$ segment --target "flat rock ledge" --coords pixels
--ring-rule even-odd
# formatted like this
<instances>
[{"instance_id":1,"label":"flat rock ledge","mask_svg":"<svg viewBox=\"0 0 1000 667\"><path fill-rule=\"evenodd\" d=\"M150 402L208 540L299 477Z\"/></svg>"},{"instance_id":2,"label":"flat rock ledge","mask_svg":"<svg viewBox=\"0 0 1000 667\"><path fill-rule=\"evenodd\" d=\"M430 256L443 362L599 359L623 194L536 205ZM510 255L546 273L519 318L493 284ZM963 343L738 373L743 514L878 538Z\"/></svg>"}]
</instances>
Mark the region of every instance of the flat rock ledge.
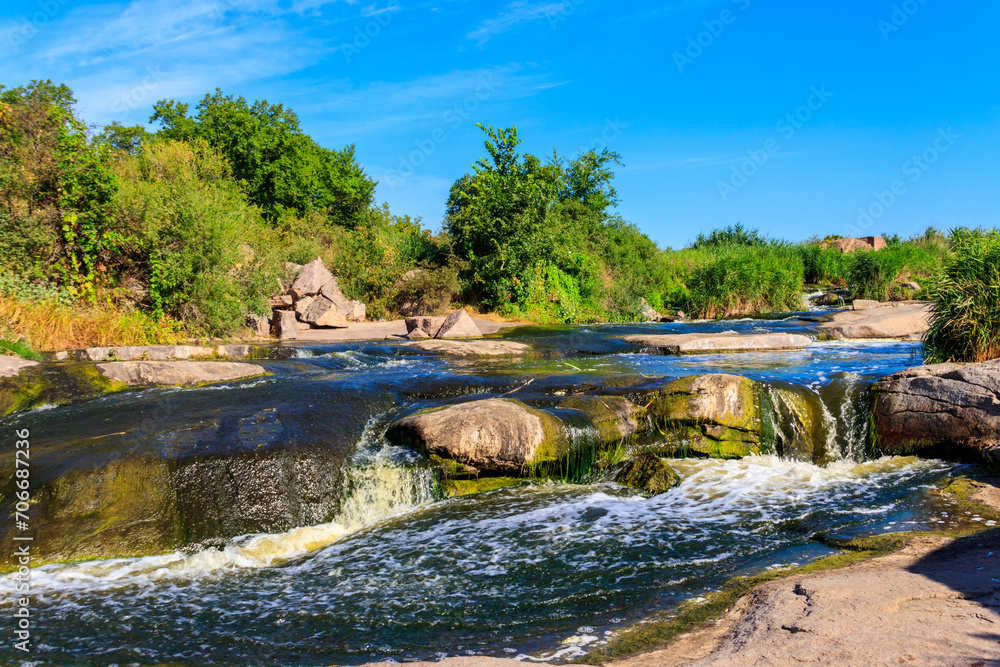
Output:
<instances>
[{"instance_id":1,"label":"flat rock ledge","mask_svg":"<svg viewBox=\"0 0 1000 667\"><path fill-rule=\"evenodd\" d=\"M189 386L216 382L237 380L258 376L265 373L265 369L255 364L228 362L167 361L120 361L97 364L97 369L107 378L132 386Z\"/></svg>"},{"instance_id":2,"label":"flat rock ledge","mask_svg":"<svg viewBox=\"0 0 1000 667\"><path fill-rule=\"evenodd\" d=\"M0 355L0 377L12 377L16 376L23 370L29 367L38 365L38 362L17 357Z\"/></svg>"},{"instance_id":3,"label":"flat rock ledge","mask_svg":"<svg viewBox=\"0 0 1000 667\"><path fill-rule=\"evenodd\" d=\"M124 361L147 360L159 361L166 360L181 360L195 358L221 358L242 359L252 356L260 347L244 344L224 344L211 346L195 345L118 346L110 347L93 347L76 351L73 355L79 361ZM64 357L61 353L56 356L57 361L70 357L68 352Z\"/></svg>"},{"instance_id":4,"label":"flat rock ledge","mask_svg":"<svg viewBox=\"0 0 1000 667\"><path fill-rule=\"evenodd\" d=\"M525 344L511 341L487 340L456 340L426 339L406 343L402 346L438 354L463 357L474 356L516 356L531 353L534 349Z\"/></svg>"},{"instance_id":5,"label":"flat rock ledge","mask_svg":"<svg viewBox=\"0 0 1000 667\"><path fill-rule=\"evenodd\" d=\"M812 340L807 336L798 334L736 334L721 333L717 334L680 334L627 336L624 340L629 343L650 348L656 348L674 354L696 354L730 352L752 352L757 351L802 349L812 344Z\"/></svg>"},{"instance_id":6,"label":"flat rock ledge","mask_svg":"<svg viewBox=\"0 0 1000 667\"><path fill-rule=\"evenodd\" d=\"M950 363L919 366L899 371L873 384L874 405L873 419L875 442L883 451L894 454L933 449L939 455L958 454L960 458L974 458L1000 466L1000 359L985 362L962 364Z\"/></svg>"},{"instance_id":7,"label":"flat rock ledge","mask_svg":"<svg viewBox=\"0 0 1000 667\"><path fill-rule=\"evenodd\" d=\"M824 323L817 328L837 340L850 339L875 339L898 338L906 340L920 340L929 328L929 322L931 314L931 304L923 302L911 302L896 304L880 304L876 307L865 307L858 310L856 301L856 310L839 312L830 315Z\"/></svg>"}]
</instances>

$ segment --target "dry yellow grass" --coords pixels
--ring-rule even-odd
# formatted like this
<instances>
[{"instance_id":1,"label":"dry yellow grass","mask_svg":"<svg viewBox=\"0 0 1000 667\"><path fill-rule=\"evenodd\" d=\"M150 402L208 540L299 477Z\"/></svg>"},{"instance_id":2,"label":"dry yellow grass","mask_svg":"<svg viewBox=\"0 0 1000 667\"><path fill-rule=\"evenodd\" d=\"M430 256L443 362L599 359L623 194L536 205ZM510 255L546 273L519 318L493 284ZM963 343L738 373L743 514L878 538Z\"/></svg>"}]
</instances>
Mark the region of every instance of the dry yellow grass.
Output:
<instances>
[{"instance_id":1,"label":"dry yellow grass","mask_svg":"<svg viewBox=\"0 0 1000 667\"><path fill-rule=\"evenodd\" d=\"M141 312L122 312L111 307L91 306L68 306L50 303L22 301L10 296L0 295L0 333L9 339L22 339L32 348L39 351L71 349L95 346L128 345L174 344L186 337L178 323L169 319L160 323Z\"/></svg>"}]
</instances>

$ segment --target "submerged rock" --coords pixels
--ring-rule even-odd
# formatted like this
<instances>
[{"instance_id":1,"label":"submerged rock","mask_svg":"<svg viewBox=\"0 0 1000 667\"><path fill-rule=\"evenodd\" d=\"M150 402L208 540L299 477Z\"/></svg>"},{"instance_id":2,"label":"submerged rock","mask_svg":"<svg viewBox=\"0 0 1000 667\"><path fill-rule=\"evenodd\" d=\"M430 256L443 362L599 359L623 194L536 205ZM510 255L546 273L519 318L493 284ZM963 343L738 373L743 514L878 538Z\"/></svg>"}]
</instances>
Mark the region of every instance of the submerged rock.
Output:
<instances>
[{"instance_id":1,"label":"submerged rock","mask_svg":"<svg viewBox=\"0 0 1000 667\"><path fill-rule=\"evenodd\" d=\"M662 442L662 453L676 453L690 450L697 454L723 458L741 457L761 452L761 426L758 388L754 382L744 377L725 374L712 374L678 379L668 383L648 396L647 413L664 433L666 440Z\"/></svg>"},{"instance_id":2,"label":"submerged rock","mask_svg":"<svg viewBox=\"0 0 1000 667\"><path fill-rule=\"evenodd\" d=\"M934 455L982 460L995 465L1000 464L1000 359L981 363L959 364L951 363L921 366L897 372L877 382L872 388L874 397L873 424L874 443L880 450L893 454L925 451Z\"/></svg>"},{"instance_id":3,"label":"submerged rock","mask_svg":"<svg viewBox=\"0 0 1000 667\"><path fill-rule=\"evenodd\" d=\"M809 346L812 342L809 337L797 334L680 334L627 336L624 340L629 343L658 349L674 354L687 354L799 349Z\"/></svg>"},{"instance_id":4,"label":"submerged rock","mask_svg":"<svg viewBox=\"0 0 1000 667\"><path fill-rule=\"evenodd\" d=\"M540 410L533 409L518 401L509 399L485 399L423 411L400 420L387 429L386 437L395 444L406 446L469 466L485 473L524 474L527 469L548 460L556 459L566 451L567 444L561 433L561 426L556 418Z\"/></svg>"},{"instance_id":5,"label":"submerged rock","mask_svg":"<svg viewBox=\"0 0 1000 667\"><path fill-rule=\"evenodd\" d=\"M668 464L653 453L647 452L627 462L615 478L615 482L622 485L644 491L653 495L657 495L679 484L680 480L678 474Z\"/></svg>"},{"instance_id":6,"label":"submerged rock","mask_svg":"<svg viewBox=\"0 0 1000 667\"><path fill-rule=\"evenodd\" d=\"M130 385L141 386L168 386L189 385L241 379L257 376L266 373L263 368L255 364L227 362L157 361L125 361L121 362L109 362L97 364L97 369L107 378Z\"/></svg>"}]
</instances>

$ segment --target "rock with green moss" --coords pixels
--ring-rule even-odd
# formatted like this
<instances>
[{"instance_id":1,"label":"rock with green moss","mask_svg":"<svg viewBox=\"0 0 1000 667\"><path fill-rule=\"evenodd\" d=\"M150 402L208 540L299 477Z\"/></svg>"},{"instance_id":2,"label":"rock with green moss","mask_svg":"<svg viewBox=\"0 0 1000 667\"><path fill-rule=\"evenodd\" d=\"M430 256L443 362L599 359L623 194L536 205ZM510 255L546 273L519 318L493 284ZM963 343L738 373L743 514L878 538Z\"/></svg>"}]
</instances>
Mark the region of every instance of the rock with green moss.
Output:
<instances>
[{"instance_id":1,"label":"rock with green moss","mask_svg":"<svg viewBox=\"0 0 1000 667\"><path fill-rule=\"evenodd\" d=\"M643 491L651 495L657 495L679 484L680 479L677 473L668 464L653 453L647 452L627 462L615 477L616 483Z\"/></svg>"},{"instance_id":2,"label":"rock with green moss","mask_svg":"<svg viewBox=\"0 0 1000 667\"><path fill-rule=\"evenodd\" d=\"M722 458L735 458L761 453L761 424L758 387L750 379L728 374L711 374L684 378L670 382L648 395L647 413L665 438L660 441L660 453L668 454L687 453Z\"/></svg>"},{"instance_id":3,"label":"rock with green moss","mask_svg":"<svg viewBox=\"0 0 1000 667\"><path fill-rule=\"evenodd\" d=\"M557 404L558 409L579 411L597 431L600 444L609 444L635 435L639 429L638 419L644 411L625 397L615 396L582 395L565 398Z\"/></svg>"},{"instance_id":4,"label":"rock with green moss","mask_svg":"<svg viewBox=\"0 0 1000 667\"><path fill-rule=\"evenodd\" d=\"M26 368L16 376L0 378L0 417L46 405L63 405L95 398L110 392L119 391L128 387L125 384L105 377L91 364L63 364L57 365L41 364Z\"/></svg>"},{"instance_id":5,"label":"rock with green moss","mask_svg":"<svg viewBox=\"0 0 1000 667\"><path fill-rule=\"evenodd\" d=\"M454 497L478 494L527 483L523 478L505 477L488 477L473 479L446 479L441 482L441 489L447 497Z\"/></svg>"},{"instance_id":6,"label":"rock with green moss","mask_svg":"<svg viewBox=\"0 0 1000 667\"><path fill-rule=\"evenodd\" d=\"M568 451L570 442L563 434L561 423L556 417L512 399L484 399L420 412L405 418L390 426L386 434L390 442L457 462L487 475L521 475L534 468L559 459Z\"/></svg>"}]
</instances>

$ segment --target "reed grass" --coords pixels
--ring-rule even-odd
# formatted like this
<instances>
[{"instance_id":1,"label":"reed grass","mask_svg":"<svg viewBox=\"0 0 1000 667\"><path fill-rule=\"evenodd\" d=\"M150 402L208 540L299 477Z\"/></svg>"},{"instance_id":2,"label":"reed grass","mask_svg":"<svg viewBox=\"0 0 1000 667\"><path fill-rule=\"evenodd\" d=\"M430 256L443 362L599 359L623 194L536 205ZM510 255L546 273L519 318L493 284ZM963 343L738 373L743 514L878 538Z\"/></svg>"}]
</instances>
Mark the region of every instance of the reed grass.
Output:
<instances>
[{"instance_id":1,"label":"reed grass","mask_svg":"<svg viewBox=\"0 0 1000 667\"><path fill-rule=\"evenodd\" d=\"M717 318L803 309L802 289L804 269L800 254L793 246L781 244L719 247L713 261L693 271L688 286L690 292L689 309L694 316L704 318Z\"/></svg>"},{"instance_id":2,"label":"reed grass","mask_svg":"<svg viewBox=\"0 0 1000 667\"><path fill-rule=\"evenodd\" d=\"M936 293L930 325L924 344L925 360L929 363L954 362L978 362L1000 358L1000 234L995 230L958 230L951 235L951 256L947 261L936 286Z\"/></svg>"}]
</instances>

